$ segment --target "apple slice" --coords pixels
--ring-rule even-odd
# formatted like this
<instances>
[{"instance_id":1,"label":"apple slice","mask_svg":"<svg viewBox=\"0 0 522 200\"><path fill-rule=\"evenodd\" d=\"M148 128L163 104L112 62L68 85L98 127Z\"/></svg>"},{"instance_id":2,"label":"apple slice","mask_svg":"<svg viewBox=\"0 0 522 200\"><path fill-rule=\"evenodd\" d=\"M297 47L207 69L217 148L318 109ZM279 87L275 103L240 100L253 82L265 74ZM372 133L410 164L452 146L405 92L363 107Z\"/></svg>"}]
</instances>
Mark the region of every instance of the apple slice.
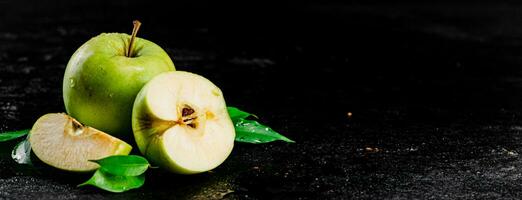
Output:
<instances>
[{"instance_id":1,"label":"apple slice","mask_svg":"<svg viewBox=\"0 0 522 200\"><path fill-rule=\"evenodd\" d=\"M210 170L221 164L231 152L234 144L235 132L232 122L228 114L224 98L220 89L207 79L203 77L189 72L175 71L160 74L147 83L138 94L134 104L132 122L135 139L142 154L146 156L151 162L178 174L193 174Z\"/></svg>"},{"instance_id":2,"label":"apple slice","mask_svg":"<svg viewBox=\"0 0 522 200\"><path fill-rule=\"evenodd\" d=\"M130 145L116 138L94 128L83 125L73 118L63 113L50 113L39 118L33 126L30 132L29 141L34 154L45 163L56 168L69 171L81 172L86 171L91 171L99 167L98 165L90 161L114 155L128 155L132 148Z\"/></svg>"}]
</instances>

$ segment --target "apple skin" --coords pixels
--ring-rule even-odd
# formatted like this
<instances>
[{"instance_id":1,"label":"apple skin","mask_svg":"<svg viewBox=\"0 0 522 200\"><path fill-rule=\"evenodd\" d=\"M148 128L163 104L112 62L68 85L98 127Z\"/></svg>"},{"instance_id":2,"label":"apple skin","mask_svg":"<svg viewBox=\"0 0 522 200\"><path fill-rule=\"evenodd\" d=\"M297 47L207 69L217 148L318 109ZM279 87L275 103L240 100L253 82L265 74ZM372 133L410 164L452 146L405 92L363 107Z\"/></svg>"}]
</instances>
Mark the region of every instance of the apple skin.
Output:
<instances>
[{"instance_id":1,"label":"apple skin","mask_svg":"<svg viewBox=\"0 0 522 200\"><path fill-rule=\"evenodd\" d=\"M157 75L163 72L175 70L175 66L166 52L159 46L145 39L136 38L134 46L134 56L126 58L125 53L130 40L130 35L121 33L102 33L83 44L72 56L67 65L63 81L63 99L67 113L82 123L123 139L128 140L132 137L132 130L131 119L134 99L144 84Z\"/></svg>"}]
</instances>

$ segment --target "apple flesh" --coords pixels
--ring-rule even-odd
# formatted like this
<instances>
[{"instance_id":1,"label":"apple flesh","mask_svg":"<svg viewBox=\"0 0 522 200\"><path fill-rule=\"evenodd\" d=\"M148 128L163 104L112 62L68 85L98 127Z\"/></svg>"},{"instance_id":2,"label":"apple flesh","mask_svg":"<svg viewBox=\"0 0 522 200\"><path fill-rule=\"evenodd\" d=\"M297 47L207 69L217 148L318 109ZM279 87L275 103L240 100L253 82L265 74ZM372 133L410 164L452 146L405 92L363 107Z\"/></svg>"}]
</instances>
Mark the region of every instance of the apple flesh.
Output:
<instances>
[{"instance_id":1,"label":"apple flesh","mask_svg":"<svg viewBox=\"0 0 522 200\"><path fill-rule=\"evenodd\" d=\"M183 174L193 174L210 170L221 164L231 152L234 144L235 132L233 124L228 114L224 98L220 89L207 79L201 76L191 73L179 71L164 73L155 77L143 87L137 96L134 104L132 122L135 139L142 154L146 156L152 163L176 173Z\"/></svg>"},{"instance_id":2,"label":"apple flesh","mask_svg":"<svg viewBox=\"0 0 522 200\"><path fill-rule=\"evenodd\" d=\"M128 155L133 147L123 141L109 135L94 128L84 126L72 117L62 113L50 113L39 118L33 126L30 132L29 140L33 152L40 160L49 165L59 169L78 172L91 171L99 167L98 165L88 160L95 160L114 155Z\"/></svg>"},{"instance_id":3,"label":"apple flesh","mask_svg":"<svg viewBox=\"0 0 522 200\"><path fill-rule=\"evenodd\" d=\"M144 85L155 76L161 73L175 70L173 62L162 48L152 42L136 37L133 45L129 45L131 36L120 33L103 33L91 39L81 46L72 56L67 65L63 81L63 98L67 113L85 124L99 129L112 135L128 139L132 135L131 120L133 102L137 94ZM130 56L126 51L131 47Z\"/></svg>"}]
</instances>

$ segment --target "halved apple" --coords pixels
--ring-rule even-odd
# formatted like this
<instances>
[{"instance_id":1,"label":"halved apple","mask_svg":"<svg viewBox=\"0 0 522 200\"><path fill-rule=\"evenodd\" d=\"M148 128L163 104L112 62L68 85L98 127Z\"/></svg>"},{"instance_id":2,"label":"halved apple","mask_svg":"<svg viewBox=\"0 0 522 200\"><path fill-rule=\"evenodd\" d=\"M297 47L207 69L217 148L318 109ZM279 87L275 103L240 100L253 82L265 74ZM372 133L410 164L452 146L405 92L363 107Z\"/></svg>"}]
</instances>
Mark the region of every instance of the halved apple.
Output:
<instances>
[{"instance_id":1,"label":"halved apple","mask_svg":"<svg viewBox=\"0 0 522 200\"><path fill-rule=\"evenodd\" d=\"M84 126L73 118L63 113L50 113L39 118L33 126L30 132L29 140L33 152L40 160L49 165L59 169L78 172L91 171L99 167L98 165L90 161L114 155L125 155L129 154L132 148L130 145L119 139L91 127Z\"/></svg>"},{"instance_id":2,"label":"halved apple","mask_svg":"<svg viewBox=\"0 0 522 200\"><path fill-rule=\"evenodd\" d=\"M235 132L233 124L228 114L224 98L221 90L206 78L189 72L176 71L160 74L147 83L138 94L134 104L132 122L135 139L142 154L146 156L151 162L176 173L185 174L193 174L210 170L221 164L231 152L234 144Z\"/></svg>"}]
</instances>

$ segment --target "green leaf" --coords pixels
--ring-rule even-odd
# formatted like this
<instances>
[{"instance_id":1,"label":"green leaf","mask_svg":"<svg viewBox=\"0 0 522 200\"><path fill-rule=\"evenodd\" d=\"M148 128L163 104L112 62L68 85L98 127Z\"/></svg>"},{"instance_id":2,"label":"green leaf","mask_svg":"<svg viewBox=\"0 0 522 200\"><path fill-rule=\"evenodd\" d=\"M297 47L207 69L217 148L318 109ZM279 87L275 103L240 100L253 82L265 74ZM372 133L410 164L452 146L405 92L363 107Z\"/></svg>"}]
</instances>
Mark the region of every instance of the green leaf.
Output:
<instances>
[{"instance_id":1,"label":"green leaf","mask_svg":"<svg viewBox=\"0 0 522 200\"><path fill-rule=\"evenodd\" d=\"M30 158L31 152L31 146L29 140L29 135L27 138L17 144L14 148L11 154L12 159L19 164L23 164L32 165L31 156Z\"/></svg>"},{"instance_id":2,"label":"green leaf","mask_svg":"<svg viewBox=\"0 0 522 200\"><path fill-rule=\"evenodd\" d=\"M227 107L227 108L229 115L233 122L235 122L241 119L244 119L250 116L254 116L251 114L246 112L239 109L235 107Z\"/></svg>"},{"instance_id":3,"label":"green leaf","mask_svg":"<svg viewBox=\"0 0 522 200\"><path fill-rule=\"evenodd\" d=\"M254 144L271 142L273 141L280 140L287 142L293 143L296 142L278 133L269 127L261 124L257 121L244 119L240 119L234 123L236 134L235 141L239 142L254 143Z\"/></svg>"},{"instance_id":4,"label":"green leaf","mask_svg":"<svg viewBox=\"0 0 522 200\"><path fill-rule=\"evenodd\" d=\"M280 140L293 143L294 141L278 133L269 127L258 122L253 120L247 120L248 117L253 116L257 118L257 116L241 110L235 107L227 107L229 115L233 122L235 127L236 135L235 141L239 142L254 143L254 144L261 143L265 143Z\"/></svg>"},{"instance_id":5,"label":"green leaf","mask_svg":"<svg viewBox=\"0 0 522 200\"><path fill-rule=\"evenodd\" d=\"M24 130L14 131L2 133L0 135L0 142L8 141L11 140L27 135L29 133L30 129L28 129Z\"/></svg>"},{"instance_id":6,"label":"green leaf","mask_svg":"<svg viewBox=\"0 0 522 200\"><path fill-rule=\"evenodd\" d=\"M138 176L122 176L112 175L101 170L97 170L91 178L87 181L77 186L79 187L89 185L91 185L110 192L116 192L114 193L122 192L141 187L145 181L145 174Z\"/></svg>"},{"instance_id":7,"label":"green leaf","mask_svg":"<svg viewBox=\"0 0 522 200\"><path fill-rule=\"evenodd\" d=\"M109 173L113 175L122 176L137 176L142 174L148 169L149 165L148 161L143 157L135 155L119 155L113 156L108 157L98 160L91 160L100 165L100 169L105 172Z\"/></svg>"}]
</instances>

